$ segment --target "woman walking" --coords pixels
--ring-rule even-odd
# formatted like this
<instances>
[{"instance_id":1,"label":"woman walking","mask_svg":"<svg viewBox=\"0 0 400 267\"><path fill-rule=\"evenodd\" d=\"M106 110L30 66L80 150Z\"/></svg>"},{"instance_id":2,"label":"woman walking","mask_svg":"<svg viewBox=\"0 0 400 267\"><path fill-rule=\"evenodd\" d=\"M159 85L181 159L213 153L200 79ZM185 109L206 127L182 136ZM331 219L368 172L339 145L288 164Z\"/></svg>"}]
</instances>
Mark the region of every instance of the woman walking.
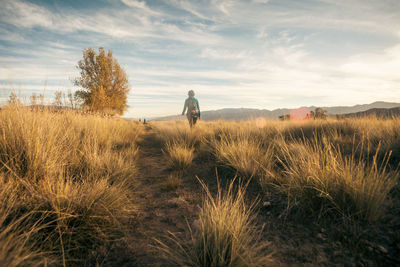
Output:
<instances>
[{"instance_id":1,"label":"woman walking","mask_svg":"<svg viewBox=\"0 0 400 267\"><path fill-rule=\"evenodd\" d=\"M186 108L187 110L187 117L191 128L195 125L198 119L200 119L200 112L199 103L197 99L195 98L194 97L195 94L193 90L191 90L188 92L188 96L190 96L185 100L184 107L182 114L183 115L185 114Z\"/></svg>"}]
</instances>

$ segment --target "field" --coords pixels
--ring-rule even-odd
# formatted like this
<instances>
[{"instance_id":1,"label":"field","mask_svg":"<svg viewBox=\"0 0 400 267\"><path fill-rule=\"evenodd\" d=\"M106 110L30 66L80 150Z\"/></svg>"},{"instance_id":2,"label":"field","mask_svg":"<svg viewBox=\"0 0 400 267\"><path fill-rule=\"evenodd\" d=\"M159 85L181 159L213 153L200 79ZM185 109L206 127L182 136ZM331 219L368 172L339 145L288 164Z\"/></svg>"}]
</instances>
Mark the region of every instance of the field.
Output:
<instances>
[{"instance_id":1,"label":"field","mask_svg":"<svg viewBox=\"0 0 400 267\"><path fill-rule=\"evenodd\" d=\"M0 266L272 266L301 265L322 266L344 265L349 266L392 266L400 264L400 191L399 181L400 139L400 119L381 120L373 117L341 120L277 121L256 120L245 122L200 122L191 131L186 122L180 121L142 123L79 113L72 111L48 111L9 106L0 110Z\"/></svg>"}]
</instances>

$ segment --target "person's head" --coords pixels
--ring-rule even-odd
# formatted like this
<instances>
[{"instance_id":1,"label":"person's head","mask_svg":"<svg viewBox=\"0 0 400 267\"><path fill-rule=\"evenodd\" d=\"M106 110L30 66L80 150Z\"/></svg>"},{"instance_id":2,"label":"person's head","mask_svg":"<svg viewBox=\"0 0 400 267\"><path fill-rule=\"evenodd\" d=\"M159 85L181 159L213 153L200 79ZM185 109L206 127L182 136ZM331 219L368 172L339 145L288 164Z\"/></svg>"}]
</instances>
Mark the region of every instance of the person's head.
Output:
<instances>
[{"instance_id":1,"label":"person's head","mask_svg":"<svg viewBox=\"0 0 400 267\"><path fill-rule=\"evenodd\" d=\"M189 90L188 93L189 98L190 97L194 97L195 94L193 90Z\"/></svg>"}]
</instances>

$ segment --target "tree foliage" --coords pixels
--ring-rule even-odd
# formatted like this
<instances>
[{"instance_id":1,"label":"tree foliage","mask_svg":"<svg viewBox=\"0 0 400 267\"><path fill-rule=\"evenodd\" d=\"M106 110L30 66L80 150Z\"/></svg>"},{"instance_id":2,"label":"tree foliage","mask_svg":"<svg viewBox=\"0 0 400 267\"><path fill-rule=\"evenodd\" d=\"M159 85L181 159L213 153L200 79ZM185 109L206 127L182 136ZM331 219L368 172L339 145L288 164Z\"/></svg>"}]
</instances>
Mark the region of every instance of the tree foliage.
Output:
<instances>
[{"instance_id":1,"label":"tree foliage","mask_svg":"<svg viewBox=\"0 0 400 267\"><path fill-rule=\"evenodd\" d=\"M327 117L327 111L321 108L318 107L314 110L316 111L311 111L311 117L315 119L326 119Z\"/></svg>"},{"instance_id":2,"label":"tree foliage","mask_svg":"<svg viewBox=\"0 0 400 267\"><path fill-rule=\"evenodd\" d=\"M106 53L104 48L99 48L99 55L93 48L83 49L83 59L78 62L77 68L80 69L80 77L75 79L74 84L81 87L82 89L75 92L75 96L80 100L83 106L89 108L90 110L116 114L122 114L127 108L127 94L130 89L127 76L125 72L120 66L110 50Z\"/></svg>"}]
</instances>

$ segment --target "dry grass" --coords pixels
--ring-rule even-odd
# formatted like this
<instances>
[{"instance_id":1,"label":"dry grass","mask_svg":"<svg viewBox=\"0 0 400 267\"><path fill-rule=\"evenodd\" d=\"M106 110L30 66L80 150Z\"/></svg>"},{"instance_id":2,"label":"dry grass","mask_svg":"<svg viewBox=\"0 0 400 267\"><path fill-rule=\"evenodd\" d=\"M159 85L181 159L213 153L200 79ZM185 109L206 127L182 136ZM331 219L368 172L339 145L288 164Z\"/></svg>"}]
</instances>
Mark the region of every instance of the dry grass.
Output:
<instances>
[{"instance_id":1,"label":"dry grass","mask_svg":"<svg viewBox=\"0 0 400 267\"><path fill-rule=\"evenodd\" d=\"M123 234L122 220L136 209L133 195L138 149L136 144L142 132L142 125L122 120L81 115L71 112L32 111L16 107L5 107L0 112L0 266L38 266L48 264L63 265L80 264L95 251ZM297 210L316 217L341 218L372 223L384 217L393 194L393 188L398 187L398 164L400 157L400 119L382 120L370 118L364 119L288 122L263 121L198 123L191 131L187 122L153 123L159 139L164 145L163 152L171 169L185 170L193 164L197 166L204 160L211 166L212 162L233 168L242 178L258 177L266 194L273 190L285 197L287 210ZM172 238L168 244L160 243L160 247L170 261L178 266L265 266L269 261L266 245L259 242L260 229L255 226L254 203L246 206L243 186L234 190L233 181L226 190L219 189L216 196L212 196L203 183L206 194L198 219L198 227L191 232L189 244L178 238ZM182 184L180 175L172 173L162 186L166 191L175 190Z\"/></svg>"},{"instance_id":2,"label":"dry grass","mask_svg":"<svg viewBox=\"0 0 400 267\"><path fill-rule=\"evenodd\" d=\"M162 184L162 189L166 191L172 191L178 189L181 184L181 175L177 173L173 173L169 175L168 175L167 179L163 185Z\"/></svg>"},{"instance_id":3,"label":"dry grass","mask_svg":"<svg viewBox=\"0 0 400 267\"><path fill-rule=\"evenodd\" d=\"M36 233L40 228L34 225L28 227L24 221L25 220L29 219L29 217L23 217L15 221L5 222L7 217L7 211L3 209L1 211L0 224L0 266L41 266L53 262L46 258L45 255L34 248L34 245L32 235ZM23 231L28 228L29 232L25 233Z\"/></svg>"},{"instance_id":4,"label":"dry grass","mask_svg":"<svg viewBox=\"0 0 400 267\"><path fill-rule=\"evenodd\" d=\"M10 254L15 253L15 259L23 258L24 248L37 259L38 255L49 255L60 264L77 263L87 258L89 252L98 248L122 234L120 220L131 213L135 208L131 192L137 154L136 143L141 131L141 126L133 123L117 119L109 119L92 116L85 116L68 111L60 113L54 113L46 111L32 111L19 107L8 106L0 112L0 174L4 177L0 194L0 205L6 205L10 196L14 197L13 204L6 212L2 209L0 216L6 216L8 221L24 222L22 228L24 233L31 233L28 239L38 242L26 242L27 246L21 245L21 251L6 252ZM20 243L17 230L11 239Z\"/></svg>"},{"instance_id":5,"label":"dry grass","mask_svg":"<svg viewBox=\"0 0 400 267\"><path fill-rule=\"evenodd\" d=\"M121 170L121 161L132 161L132 157L135 157L136 148L135 143L140 133L140 128L126 121L114 119L108 119L92 116L88 117L70 112L60 114L48 112L33 112L15 107L10 107L0 113L0 159L3 164L2 168L6 171L11 171L22 177L29 177L33 179L39 179L47 175L51 176L66 172L77 177L97 176ZM129 152L128 155L119 153L120 151ZM129 174L134 170L130 169Z\"/></svg>"},{"instance_id":6,"label":"dry grass","mask_svg":"<svg viewBox=\"0 0 400 267\"><path fill-rule=\"evenodd\" d=\"M163 150L163 152L167 159L168 163L168 164L172 169L179 170L184 170L188 167L189 167L193 160L194 156L194 148L189 146L185 143L179 143L176 141L172 141L174 142L168 142Z\"/></svg>"},{"instance_id":7,"label":"dry grass","mask_svg":"<svg viewBox=\"0 0 400 267\"><path fill-rule=\"evenodd\" d=\"M322 216L327 213L335 212L347 218L364 220L372 222L378 219L383 213L388 204L388 194L397 183L398 173L394 171L387 171L387 160L380 164L376 161L380 150L377 149L374 156L371 160L361 157L357 159L354 155L350 156L343 156L340 149L330 141L325 139L310 141L306 140L289 142L282 140L279 145L277 159L283 169L277 175L273 177L272 182L278 184L278 188L288 197L289 206L299 206L308 211ZM265 177L264 183L271 182L271 171Z\"/></svg>"},{"instance_id":8,"label":"dry grass","mask_svg":"<svg viewBox=\"0 0 400 267\"><path fill-rule=\"evenodd\" d=\"M261 168L264 164L271 160L272 155L270 146L266 148L261 140L246 133L240 133L236 135L231 133L219 136L219 138L212 138L209 144L213 149L213 152L216 158L219 162L236 170L241 177L247 178L251 178L260 174Z\"/></svg>"},{"instance_id":9,"label":"dry grass","mask_svg":"<svg viewBox=\"0 0 400 267\"><path fill-rule=\"evenodd\" d=\"M212 267L223 266L267 266L271 261L271 255L268 251L268 244L259 242L260 230L254 224L255 217L254 208L255 202L247 206L244 198L245 188L240 186L235 190L232 181L225 193L219 188L216 198L214 198L204 183L200 181L206 193L198 221L198 229L192 230L189 226L191 238L191 242L186 244L174 235L170 238L170 244L168 244L158 241L158 247L164 255L166 259L176 266L208 266Z\"/></svg>"},{"instance_id":10,"label":"dry grass","mask_svg":"<svg viewBox=\"0 0 400 267\"><path fill-rule=\"evenodd\" d=\"M184 144L189 147L193 147L198 145L202 138L207 132L207 128L204 127L204 123L198 123L195 128L191 129L186 121L170 121L166 122L157 122L154 126L157 133L158 139L163 143L175 143Z\"/></svg>"},{"instance_id":11,"label":"dry grass","mask_svg":"<svg viewBox=\"0 0 400 267\"><path fill-rule=\"evenodd\" d=\"M15 187L15 183L2 175L0 179L0 199L1 203L0 210L0 266L41 266L52 261L48 259L42 253L35 248L35 242L38 242L33 237L44 227L40 227L43 218L37 218L36 222L33 221L34 212L27 212L18 218L14 218L15 212L18 208L18 188Z\"/></svg>"},{"instance_id":12,"label":"dry grass","mask_svg":"<svg viewBox=\"0 0 400 267\"><path fill-rule=\"evenodd\" d=\"M289 208L299 207L319 216L333 212L350 219L364 220L372 222L380 218L385 212L385 208L390 204L389 194L396 185L399 174L396 170L400 156L400 144L399 140L400 119L382 120L373 117L363 119L290 121L284 122L258 120L246 122L214 122L198 124L192 131L181 122L174 125L164 123L158 128L163 129L164 137L167 147L173 154L173 160L170 155L170 164L176 168L184 168L184 162L190 161L193 147L204 159L209 160L204 154L212 154L217 163L233 168L242 178L259 177L264 190L270 190L272 185L288 198Z\"/></svg>"},{"instance_id":13,"label":"dry grass","mask_svg":"<svg viewBox=\"0 0 400 267\"><path fill-rule=\"evenodd\" d=\"M98 248L122 234L118 229L121 228L120 219L128 215L133 210L134 206L130 199L130 194L127 187L122 184L110 185L109 180L102 178L92 181L85 181L77 183L70 178L66 177L39 180L38 186L32 186L29 191L34 192L32 202L37 208L45 213L53 223L44 230L48 240L45 249L61 252L67 260L77 260L89 250Z\"/></svg>"}]
</instances>

